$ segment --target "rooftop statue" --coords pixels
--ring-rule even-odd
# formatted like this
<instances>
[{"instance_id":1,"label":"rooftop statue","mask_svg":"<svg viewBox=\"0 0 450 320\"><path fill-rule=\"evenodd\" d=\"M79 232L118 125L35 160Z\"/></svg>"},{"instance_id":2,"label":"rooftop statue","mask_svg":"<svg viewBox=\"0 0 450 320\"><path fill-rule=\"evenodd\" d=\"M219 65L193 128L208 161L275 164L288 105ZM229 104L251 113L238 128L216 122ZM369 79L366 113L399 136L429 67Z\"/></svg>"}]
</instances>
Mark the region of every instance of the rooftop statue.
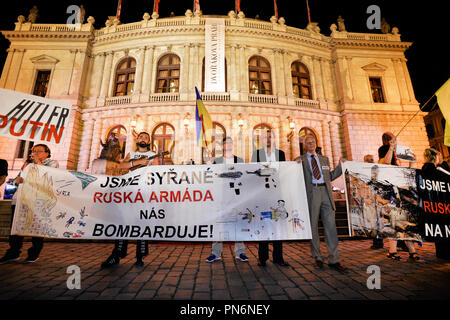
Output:
<instances>
[{"instance_id":1,"label":"rooftop statue","mask_svg":"<svg viewBox=\"0 0 450 320\"><path fill-rule=\"evenodd\" d=\"M381 32L384 34L390 33L391 28L390 27L390 26L387 22L384 17L381 20Z\"/></svg>"},{"instance_id":2,"label":"rooftop statue","mask_svg":"<svg viewBox=\"0 0 450 320\"><path fill-rule=\"evenodd\" d=\"M36 5L34 5L32 9L31 9L29 14L28 17L28 22L35 23L38 16L38 13L39 11Z\"/></svg>"},{"instance_id":3,"label":"rooftop statue","mask_svg":"<svg viewBox=\"0 0 450 320\"><path fill-rule=\"evenodd\" d=\"M338 28L340 32L342 32L346 31L345 25L344 23L344 19L340 16L339 15L337 20L338 24Z\"/></svg>"}]
</instances>

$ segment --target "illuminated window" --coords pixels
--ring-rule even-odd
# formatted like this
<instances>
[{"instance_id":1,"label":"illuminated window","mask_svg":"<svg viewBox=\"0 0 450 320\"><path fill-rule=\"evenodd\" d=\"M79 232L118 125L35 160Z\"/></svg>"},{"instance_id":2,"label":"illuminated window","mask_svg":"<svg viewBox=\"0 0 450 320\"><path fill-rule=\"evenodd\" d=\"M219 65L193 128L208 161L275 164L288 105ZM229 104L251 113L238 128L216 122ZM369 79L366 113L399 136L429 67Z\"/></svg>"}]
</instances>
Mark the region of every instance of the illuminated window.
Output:
<instances>
[{"instance_id":1,"label":"illuminated window","mask_svg":"<svg viewBox=\"0 0 450 320\"><path fill-rule=\"evenodd\" d=\"M47 93L50 77L50 75L51 71L47 70L44 71L40 70L38 72L34 88L33 94L37 96L45 97Z\"/></svg>"},{"instance_id":2,"label":"illuminated window","mask_svg":"<svg viewBox=\"0 0 450 320\"><path fill-rule=\"evenodd\" d=\"M173 164L171 157L172 152L175 144L175 130L173 126L167 123L162 123L155 128L152 134L152 152L162 153L164 151L169 151L168 155L164 156L163 164Z\"/></svg>"},{"instance_id":3,"label":"illuminated window","mask_svg":"<svg viewBox=\"0 0 450 320\"><path fill-rule=\"evenodd\" d=\"M250 93L255 94L263 94L270 95L272 94L271 75L271 70L269 62L265 58L258 56L253 56L249 61L249 87Z\"/></svg>"},{"instance_id":4,"label":"illuminated window","mask_svg":"<svg viewBox=\"0 0 450 320\"><path fill-rule=\"evenodd\" d=\"M164 56L159 60L157 70L157 78L155 92L160 93L179 92L180 68L180 59L177 55L173 54L169 54Z\"/></svg>"},{"instance_id":5,"label":"illuminated window","mask_svg":"<svg viewBox=\"0 0 450 320\"><path fill-rule=\"evenodd\" d=\"M116 79L115 83L114 96L124 96L129 95L133 93L134 84L136 69L136 60L130 57L123 60L118 66L116 72Z\"/></svg>"},{"instance_id":6,"label":"illuminated window","mask_svg":"<svg viewBox=\"0 0 450 320\"><path fill-rule=\"evenodd\" d=\"M375 77L370 77L369 79L371 90L373 101L373 102L378 103L385 103L385 99L382 86L381 78Z\"/></svg>"},{"instance_id":7,"label":"illuminated window","mask_svg":"<svg viewBox=\"0 0 450 320\"><path fill-rule=\"evenodd\" d=\"M298 98L307 99L312 99L311 86L310 77L309 72L305 65L298 61L291 64L291 71L293 90L294 96Z\"/></svg>"}]
</instances>

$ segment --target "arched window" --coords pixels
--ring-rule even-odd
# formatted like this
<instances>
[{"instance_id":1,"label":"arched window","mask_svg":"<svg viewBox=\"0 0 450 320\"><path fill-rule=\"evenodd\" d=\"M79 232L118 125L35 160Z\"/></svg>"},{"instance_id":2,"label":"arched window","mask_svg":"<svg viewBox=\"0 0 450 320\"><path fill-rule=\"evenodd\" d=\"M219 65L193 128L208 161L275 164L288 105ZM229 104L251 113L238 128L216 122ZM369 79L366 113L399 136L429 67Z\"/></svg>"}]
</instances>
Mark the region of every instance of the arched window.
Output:
<instances>
[{"instance_id":1,"label":"arched window","mask_svg":"<svg viewBox=\"0 0 450 320\"><path fill-rule=\"evenodd\" d=\"M298 61L295 61L291 66L291 71L293 90L294 96L298 98L307 99L312 99L311 84L309 72L305 65Z\"/></svg>"},{"instance_id":2,"label":"arched window","mask_svg":"<svg viewBox=\"0 0 450 320\"><path fill-rule=\"evenodd\" d=\"M117 138L119 142L121 149L121 158L122 160L125 156L126 141L127 137L127 132L124 126L120 125L117 125L110 129L107 135L105 140L107 140L110 135L113 134L114 134L115 138Z\"/></svg>"},{"instance_id":3,"label":"arched window","mask_svg":"<svg viewBox=\"0 0 450 320\"><path fill-rule=\"evenodd\" d=\"M255 94L265 94L270 95L272 94L271 75L271 70L269 62L264 58L259 56L255 56L249 59L249 87L250 93Z\"/></svg>"},{"instance_id":4,"label":"arched window","mask_svg":"<svg viewBox=\"0 0 450 320\"><path fill-rule=\"evenodd\" d=\"M315 137L317 147L319 147L318 139L317 136L313 130L307 127L304 127L300 129L299 134L299 139L300 155L302 155L306 153L305 145L304 144L304 140L306 135L311 135Z\"/></svg>"},{"instance_id":5,"label":"arched window","mask_svg":"<svg viewBox=\"0 0 450 320\"><path fill-rule=\"evenodd\" d=\"M173 126L167 123L162 123L156 127L153 131L152 136L152 151L155 152L160 153L164 151L169 151L168 155L164 156L163 163L168 165L173 164L171 157L172 153L175 143L175 130Z\"/></svg>"},{"instance_id":6,"label":"arched window","mask_svg":"<svg viewBox=\"0 0 450 320\"><path fill-rule=\"evenodd\" d=\"M223 143L222 145L223 140L226 136L226 131L224 127L220 124L216 122L213 122L213 128L211 140L212 150L211 154L211 158L218 157L222 156L223 154ZM208 159L205 148L202 148L202 163L206 163L207 159Z\"/></svg>"},{"instance_id":7,"label":"arched window","mask_svg":"<svg viewBox=\"0 0 450 320\"><path fill-rule=\"evenodd\" d=\"M114 90L114 96L124 96L129 95L133 93L134 83L136 68L136 59L129 57L127 57L120 62L117 68L116 73L116 78Z\"/></svg>"},{"instance_id":8,"label":"arched window","mask_svg":"<svg viewBox=\"0 0 450 320\"><path fill-rule=\"evenodd\" d=\"M205 58L203 58L202 65L202 92L206 91L205 90ZM225 58L225 90L227 93L227 63Z\"/></svg>"},{"instance_id":9,"label":"arched window","mask_svg":"<svg viewBox=\"0 0 450 320\"><path fill-rule=\"evenodd\" d=\"M264 134L272 134L272 128L268 125L264 123L263 123L256 125L253 130L253 151L263 148L263 142Z\"/></svg>"},{"instance_id":10,"label":"arched window","mask_svg":"<svg viewBox=\"0 0 450 320\"><path fill-rule=\"evenodd\" d=\"M155 92L160 93L179 92L180 66L180 59L177 55L173 54L167 54L160 58L158 63L157 70L157 78Z\"/></svg>"}]
</instances>

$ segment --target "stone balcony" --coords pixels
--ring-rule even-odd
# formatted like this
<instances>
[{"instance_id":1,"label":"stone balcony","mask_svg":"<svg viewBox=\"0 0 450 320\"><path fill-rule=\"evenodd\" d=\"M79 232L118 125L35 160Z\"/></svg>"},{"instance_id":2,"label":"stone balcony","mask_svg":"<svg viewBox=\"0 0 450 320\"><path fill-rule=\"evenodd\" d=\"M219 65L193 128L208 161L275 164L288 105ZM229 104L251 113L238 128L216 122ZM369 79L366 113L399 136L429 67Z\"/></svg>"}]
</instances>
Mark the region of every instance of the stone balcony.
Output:
<instances>
[{"instance_id":1,"label":"stone balcony","mask_svg":"<svg viewBox=\"0 0 450 320\"><path fill-rule=\"evenodd\" d=\"M300 98L272 95L256 94L237 92L238 93L222 92L201 92L200 96L205 103L237 104L236 103L250 104L267 105L267 106L274 105L312 109L321 109L321 102L317 100L304 99ZM148 95L144 94L134 94L126 96L100 98L96 99L95 105L100 108L109 107L123 107L129 105L145 104L152 103L150 104L185 103L195 103L196 99L195 94L173 92L175 93L153 93Z\"/></svg>"}]
</instances>

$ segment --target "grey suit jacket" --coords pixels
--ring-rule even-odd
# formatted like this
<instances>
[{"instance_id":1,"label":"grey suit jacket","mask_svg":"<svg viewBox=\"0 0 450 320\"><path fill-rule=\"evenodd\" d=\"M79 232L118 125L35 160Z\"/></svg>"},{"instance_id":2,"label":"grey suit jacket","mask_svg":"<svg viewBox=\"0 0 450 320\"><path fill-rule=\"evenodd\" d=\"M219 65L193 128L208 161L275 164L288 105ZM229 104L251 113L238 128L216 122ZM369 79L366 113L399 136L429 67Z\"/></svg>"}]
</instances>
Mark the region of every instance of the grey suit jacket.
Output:
<instances>
[{"instance_id":1,"label":"grey suit jacket","mask_svg":"<svg viewBox=\"0 0 450 320\"><path fill-rule=\"evenodd\" d=\"M340 164L332 171L330 171L330 166L328 158L324 156L318 155L319 161L321 166L329 197L332 204L334 210L336 210L334 200L333 201L331 182L337 178L342 174L342 169ZM303 168L305 183L306 190L309 208L311 208L311 205L313 194L312 173L307 156L307 153L301 156ZM324 167L328 167L328 169L324 169Z\"/></svg>"},{"instance_id":2,"label":"grey suit jacket","mask_svg":"<svg viewBox=\"0 0 450 320\"><path fill-rule=\"evenodd\" d=\"M215 158L214 158L212 163L215 164L221 164L225 163L224 158L223 156ZM234 156L234 163L244 163L243 159L234 155L233 158Z\"/></svg>"}]
</instances>

